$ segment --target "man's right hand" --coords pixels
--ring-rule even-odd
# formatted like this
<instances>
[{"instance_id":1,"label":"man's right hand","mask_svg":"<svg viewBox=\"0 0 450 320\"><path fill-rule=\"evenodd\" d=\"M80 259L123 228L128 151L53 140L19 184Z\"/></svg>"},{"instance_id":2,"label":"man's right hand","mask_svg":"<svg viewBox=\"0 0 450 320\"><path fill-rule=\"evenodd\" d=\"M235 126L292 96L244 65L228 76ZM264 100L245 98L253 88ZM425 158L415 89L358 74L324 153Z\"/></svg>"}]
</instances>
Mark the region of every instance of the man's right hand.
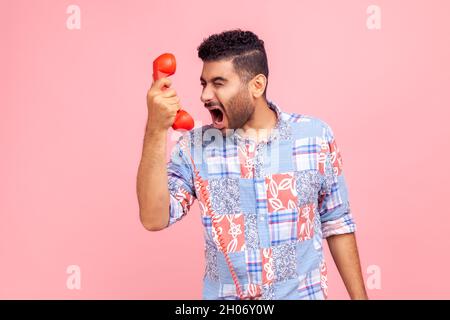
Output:
<instances>
[{"instance_id":1,"label":"man's right hand","mask_svg":"<svg viewBox=\"0 0 450 320\"><path fill-rule=\"evenodd\" d=\"M177 112L181 107L179 103L180 101L175 90L170 88L171 84L171 79L167 78L162 78L153 82L150 89L148 90L147 95L148 119L147 130L159 132L167 131L174 123Z\"/></svg>"}]
</instances>

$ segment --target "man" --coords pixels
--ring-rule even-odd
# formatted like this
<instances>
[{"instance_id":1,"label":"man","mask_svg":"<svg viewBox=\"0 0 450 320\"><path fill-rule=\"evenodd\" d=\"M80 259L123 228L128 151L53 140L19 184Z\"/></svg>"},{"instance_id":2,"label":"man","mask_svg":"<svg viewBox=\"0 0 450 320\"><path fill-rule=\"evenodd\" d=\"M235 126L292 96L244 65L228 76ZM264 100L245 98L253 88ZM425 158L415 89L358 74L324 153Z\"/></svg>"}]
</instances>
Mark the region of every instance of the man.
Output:
<instances>
[{"instance_id":1,"label":"man","mask_svg":"<svg viewBox=\"0 0 450 320\"><path fill-rule=\"evenodd\" d=\"M206 265L203 290L203 299L327 299L327 271L321 239L326 238L334 260L351 299L367 299L362 276L355 236L356 227L350 211L346 184L342 170L342 159L332 130L328 124L312 116L284 112L273 102L267 100L268 66L264 43L254 33L238 29L215 34L204 40L197 52L204 63L200 80L202 87L201 100L211 115L212 124L186 132L174 147L170 161L166 164L165 153L168 128L173 124L180 102L174 89L161 90L165 86L170 87L171 81L166 78L155 81L147 93L148 117L142 159L139 167L137 186L141 223L150 231L162 230L183 218L188 212L195 198L199 201L204 229Z\"/></svg>"}]
</instances>

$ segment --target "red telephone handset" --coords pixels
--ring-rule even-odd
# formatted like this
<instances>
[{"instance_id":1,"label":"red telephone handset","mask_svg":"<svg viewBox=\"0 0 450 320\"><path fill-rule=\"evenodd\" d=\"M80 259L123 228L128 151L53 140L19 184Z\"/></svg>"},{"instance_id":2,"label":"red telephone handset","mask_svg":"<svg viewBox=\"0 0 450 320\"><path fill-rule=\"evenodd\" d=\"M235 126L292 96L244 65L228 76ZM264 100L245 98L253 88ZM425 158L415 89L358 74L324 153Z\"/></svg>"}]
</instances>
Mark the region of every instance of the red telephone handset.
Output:
<instances>
[{"instance_id":1,"label":"red telephone handset","mask_svg":"<svg viewBox=\"0 0 450 320\"><path fill-rule=\"evenodd\" d=\"M176 63L175 56L170 53L165 53L157 57L153 62L153 79L157 80L164 77L167 77L175 73L176 69ZM177 112L172 128L175 130L182 129L187 130L191 130L194 126L194 121L192 117L184 110L180 109Z\"/></svg>"}]
</instances>

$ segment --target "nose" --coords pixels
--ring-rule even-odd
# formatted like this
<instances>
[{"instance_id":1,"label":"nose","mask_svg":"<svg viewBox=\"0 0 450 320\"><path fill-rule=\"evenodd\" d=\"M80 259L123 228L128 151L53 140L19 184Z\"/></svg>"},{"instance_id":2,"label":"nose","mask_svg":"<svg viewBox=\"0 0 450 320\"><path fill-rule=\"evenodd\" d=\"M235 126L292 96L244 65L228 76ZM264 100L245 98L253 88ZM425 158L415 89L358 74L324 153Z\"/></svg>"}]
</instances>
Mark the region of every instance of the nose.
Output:
<instances>
[{"instance_id":1,"label":"nose","mask_svg":"<svg viewBox=\"0 0 450 320\"><path fill-rule=\"evenodd\" d=\"M207 85L203 88L202 93L200 98L203 103L206 103L212 101L214 97L212 90L211 91Z\"/></svg>"}]
</instances>

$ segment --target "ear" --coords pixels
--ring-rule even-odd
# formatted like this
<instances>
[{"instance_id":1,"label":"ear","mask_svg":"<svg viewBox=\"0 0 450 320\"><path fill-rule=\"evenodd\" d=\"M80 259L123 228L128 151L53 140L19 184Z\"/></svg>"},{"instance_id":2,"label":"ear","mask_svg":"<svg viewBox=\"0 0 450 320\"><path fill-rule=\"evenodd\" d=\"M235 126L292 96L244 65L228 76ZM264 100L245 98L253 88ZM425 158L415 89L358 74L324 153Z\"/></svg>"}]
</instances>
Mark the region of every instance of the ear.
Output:
<instances>
[{"instance_id":1,"label":"ear","mask_svg":"<svg viewBox=\"0 0 450 320\"><path fill-rule=\"evenodd\" d=\"M267 84L267 78L262 74L257 74L249 83L249 87L250 93L255 99L261 97L263 94Z\"/></svg>"}]
</instances>

